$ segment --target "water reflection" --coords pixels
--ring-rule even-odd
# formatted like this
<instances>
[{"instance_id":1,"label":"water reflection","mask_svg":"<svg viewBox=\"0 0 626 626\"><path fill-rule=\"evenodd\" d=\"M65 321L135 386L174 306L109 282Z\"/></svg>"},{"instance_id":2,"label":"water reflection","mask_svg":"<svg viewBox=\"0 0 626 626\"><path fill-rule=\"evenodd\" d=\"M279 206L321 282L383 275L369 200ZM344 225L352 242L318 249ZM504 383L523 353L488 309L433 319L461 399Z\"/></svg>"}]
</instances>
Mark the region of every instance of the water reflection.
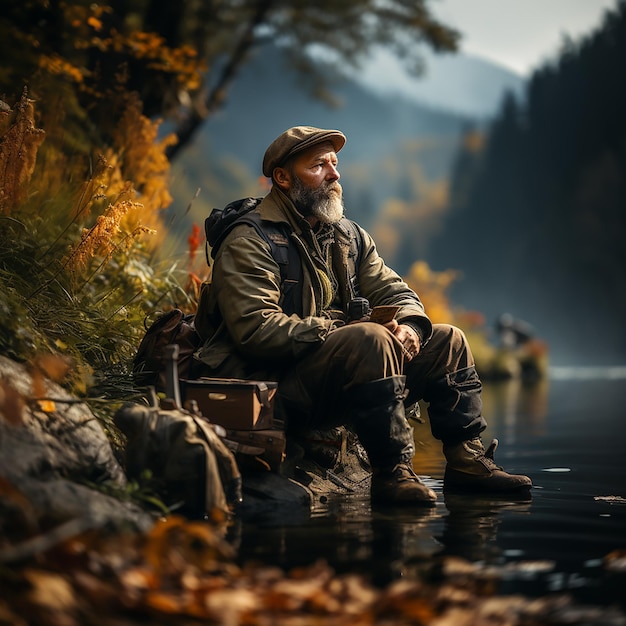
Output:
<instances>
[{"instance_id":1,"label":"water reflection","mask_svg":"<svg viewBox=\"0 0 626 626\"><path fill-rule=\"evenodd\" d=\"M480 562L488 564L497 564L502 562L503 552L497 541L503 512L527 515L530 511L531 498L529 494L520 495L517 499L509 497L495 498L488 498L472 495L445 494L445 504L449 514L445 518L444 530L441 537L442 549L439 554L457 556L464 558L472 562Z\"/></svg>"},{"instance_id":2,"label":"water reflection","mask_svg":"<svg viewBox=\"0 0 626 626\"><path fill-rule=\"evenodd\" d=\"M442 493L444 462L440 443L432 438L427 422L414 424L417 454L414 468L440 496L436 507L421 509L400 508L372 510L367 498L345 498L329 502L313 516L277 509L271 517L238 522L238 543L241 562L252 559L288 568L324 559L339 572L360 572L379 585L402 576L415 576L443 557L461 557L475 563L497 566L507 573L506 592L545 593L559 587L591 601L607 601L615 596L619 575L607 575L602 560L612 551L626 548L626 489L624 447L626 443L626 422L623 418L623 380L579 379L572 380L550 380L527 387L514 380L484 386L484 412L489 424L484 440L496 437L502 442L495 459L512 472L529 474L533 479L532 501ZM555 468L568 468L568 472L546 471ZM533 569L529 564L542 564Z\"/></svg>"},{"instance_id":3,"label":"water reflection","mask_svg":"<svg viewBox=\"0 0 626 626\"><path fill-rule=\"evenodd\" d=\"M434 559L447 556L461 557L470 561L491 564L502 564L505 556L498 542L498 535L504 511L509 515L528 515L530 508L530 497L520 500L508 498L482 498L478 496L442 494L439 486L440 500L435 507L414 508L398 507L372 510L367 498L346 498L330 503L327 512L314 518L291 518L291 523L277 524L276 520L259 519L238 525L238 546L241 561L255 560L289 569L310 564L321 559L327 561L339 572L358 572L369 577L373 583L382 586L400 577L418 576L425 570L431 569Z\"/></svg>"},{"instance_id":4,"label":"water reflection","mask_svg":"<svg viewBox=\"0 0 626 626\"><path fill-rule=\"evenodd\" d=\"M383 585L403 575L420 563L426 562L441 550L442 546L436 535L442 534L446 508L440 503L435 507L411 508L402 507L372 510L369 499L348 497L330 503L326 514L290 525L277 525L266 520L249 520L239 527L239 555L243 562L251 558L289 569L296 566L307 565L321 559L327 561L339 572L358 572L369 577L374 583Z\"/></svg>"},{"instance_id":5,"label":"water reflection","mask_svg":"<svg viewBox=\"0 0 626 626\"><path fill-rule=\"evenodd\" d=\"M550 386L549 379L544 379L532 384L525 384L520 380L514 379L495 383L485 384L483 393L484 413L489 425L488 436L497 436L503 445L512 445L517 441L519 432L523 431L525 437L538 437L543 434L545 423L548 413L548 397Z\"/></svg>"}]
</instances>

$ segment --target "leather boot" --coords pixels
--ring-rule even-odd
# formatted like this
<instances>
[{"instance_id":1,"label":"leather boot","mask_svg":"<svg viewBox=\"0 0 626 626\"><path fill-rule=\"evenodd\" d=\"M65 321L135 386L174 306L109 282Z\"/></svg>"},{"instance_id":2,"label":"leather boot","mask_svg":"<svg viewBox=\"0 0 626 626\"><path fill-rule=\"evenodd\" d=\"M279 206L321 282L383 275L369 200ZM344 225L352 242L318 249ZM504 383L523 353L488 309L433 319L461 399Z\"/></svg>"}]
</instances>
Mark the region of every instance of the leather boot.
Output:
<instances>
[{"instance_id":1,"label":"leather boot","mask_svg":"<svg viewBox=\"0 0 626 626\"><path fill-rule=\"evenodd\" d=\"M532 481L528 476L522 475L509 474L494 462L494 454L498 444L498 440L494 439L486 451L480 438L476 437L455 445L444 445L443 449L447 462L444 478L444 488L458 491L487 492L493 493L514 491L532 488Z\"/></svg>"},{"instance_id":2,"label":"leather boot","mask_svg":"<svg viewBox=\"0 0 626 626\"><path fill-rule=\"evenodd\" d=\"M368 455L373 471L371 486L372 503L383 504L397 504L434 505L437 497L434 491L423 484L413 470L412 461L414 454L413 432L406 419L403 402L405 395L405 377L397 375L377 380L353 388L350 395L352 407L351 415L354 429Z\"/></svg>"},{"instance_id":3,"label":"leather boot","mask_svg":"<svg viewBox=\"0 0 626 626\"><path fill-rule=\"evenodd\" d=\"M371 484L371 499L373 504L412 505L435 506L437 495L433 490L424 485L414 471L411 462L402 462L390 468L374 469Z\"/></svg>"}]
</instances>

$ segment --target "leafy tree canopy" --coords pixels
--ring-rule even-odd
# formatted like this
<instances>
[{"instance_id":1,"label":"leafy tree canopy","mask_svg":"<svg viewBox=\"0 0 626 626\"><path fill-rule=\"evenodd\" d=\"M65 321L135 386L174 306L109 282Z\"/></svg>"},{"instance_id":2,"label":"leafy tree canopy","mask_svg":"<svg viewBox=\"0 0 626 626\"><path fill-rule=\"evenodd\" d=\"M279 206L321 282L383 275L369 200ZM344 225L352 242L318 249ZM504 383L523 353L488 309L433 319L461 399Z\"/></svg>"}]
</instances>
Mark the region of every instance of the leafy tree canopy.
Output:
<instances>
[{"instance_id":1,"label":"leafy tree canopy","mask_svg":"<svg viewBox=\"0 0 626 626\"><path fill-rule=\"evenodd\" d=\"M111 0L97 4L82 0L3 0L0 21L0 37L5 51L0 76L0 93L15 100L27 84L33 98L43 98L61 82L75 90L79 108L72 113L79 117L85 109L92 124L106 138L114 122L121 93L138 92L147 116L167 116L177 121L178 144L170 147L170 157L186 142L203 120L222 104L236 73L256 47L268 41L280 44L291 62L306 78L314 94L329 96L328 77L317 71L311 52L316 50L344 64L359 66L372 46L380 44L393 49L412 69L420 67L420 42L442 51L455 49L459 34L436 20L428 6L428 0L321 0L313 4L305 0L181 0L172 3L159 0Z\"/></svg>"}]
</instances>

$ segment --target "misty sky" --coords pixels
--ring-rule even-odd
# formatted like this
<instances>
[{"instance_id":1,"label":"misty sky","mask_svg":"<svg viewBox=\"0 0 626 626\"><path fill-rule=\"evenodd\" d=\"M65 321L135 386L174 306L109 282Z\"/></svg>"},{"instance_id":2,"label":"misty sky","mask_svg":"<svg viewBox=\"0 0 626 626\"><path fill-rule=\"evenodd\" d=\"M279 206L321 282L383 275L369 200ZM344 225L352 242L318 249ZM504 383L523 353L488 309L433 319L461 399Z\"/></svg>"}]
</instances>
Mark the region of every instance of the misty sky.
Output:
<instances>
[{"instance_id":1,"label":"misty sky","mask_svg":"<svg viewBox=\"0 0 626 626\"><path fill-rule=\"evenodd\" d=\"M408 71L389 49L375 48L360 69L346 71L353 79L376 91L395 92L422 103L480 117L493 115L500 105L502 94L508 90L518 94L524 81L538 67L557 57L565 35L575 39L589 34L601 25L605 11L616 7L618 0L431 0L429 5L435 17L461 32L460 53L490 62L503 71L488 81L479 65L465 65L459 55L436 55L426 46L422 53L425 64L424 72L417 78Z\"/></svg>"},{"instance_id":2,"label":"misty sky","mask_svg":"<svg viewBox=\"0 0 626 626\"><path fill-rule=\"evenodd\" d=\"M456 28L463 33L462 51L494 61L522 75L527 75L545 60L558 52L563 35L567 34L575 38L589 32L601 23L604 11L616 7L616 0L433 0L431 6L434 14L447 24Z\"/></svg>"}]
</instances>

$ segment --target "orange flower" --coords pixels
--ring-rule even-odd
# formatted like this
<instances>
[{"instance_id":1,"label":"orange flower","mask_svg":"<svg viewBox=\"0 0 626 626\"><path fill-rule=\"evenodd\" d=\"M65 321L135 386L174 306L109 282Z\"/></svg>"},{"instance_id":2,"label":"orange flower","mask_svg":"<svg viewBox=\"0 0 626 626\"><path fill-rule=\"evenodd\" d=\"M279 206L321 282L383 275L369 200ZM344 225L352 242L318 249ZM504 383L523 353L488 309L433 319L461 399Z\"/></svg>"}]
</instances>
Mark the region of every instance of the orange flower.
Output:
<instances>
[{"instance_id":1,"label":"orange flower","mask_svg":"<svg viewBox=\"0 0 626 626\"><path fill-rule=\"evenodd\" d=\"M192 228L192 232L188 238L189 250L189 257L190 265L192 265L195 259L197 251L201 242L200 232L200 227L195 223L193 223Z\"/></svg>"}]
</instances>

